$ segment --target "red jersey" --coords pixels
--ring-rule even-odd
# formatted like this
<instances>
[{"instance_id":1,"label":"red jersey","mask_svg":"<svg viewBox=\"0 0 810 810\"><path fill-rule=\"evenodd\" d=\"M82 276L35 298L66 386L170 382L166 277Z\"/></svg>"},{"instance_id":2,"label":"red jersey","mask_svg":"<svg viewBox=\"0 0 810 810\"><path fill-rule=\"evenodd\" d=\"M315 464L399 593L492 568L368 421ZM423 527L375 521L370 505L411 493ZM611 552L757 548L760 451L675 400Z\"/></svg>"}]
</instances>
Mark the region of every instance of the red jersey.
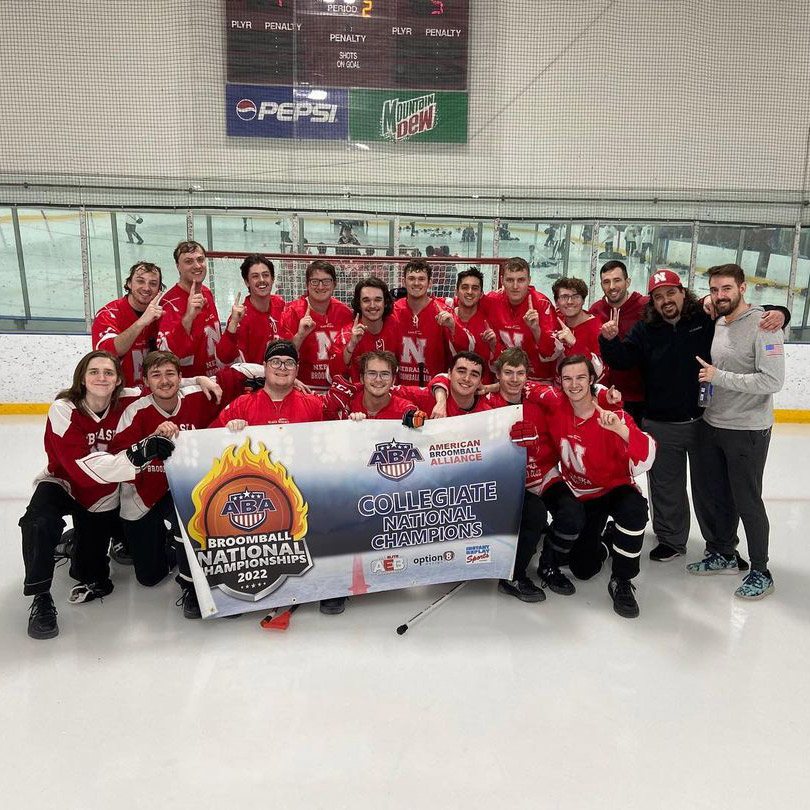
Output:
<instances>
[{"instance_id":1,"label":"red jersey","mask_svg":"<svg viewBox=\"0 0 810 810\"><path fill-rule=\"evenodd\" d=\"M330 376L343 375L355 382L360 382L359 359L364 353L375 349L392 351L399 358L402 352L402 336L397 322L393 317L389 317L384 320L381 331L376 335L367 331L360 340L352 355L351 362L348 368L343 359L344 350L351 339L351 332L353 324L347 325L336 338L331 349L329 363Z\"/></svg>"},{"instance_id":2,"label":"red jersey","mask_svg":"<svg viewBox=\"0 0 810 810\"><path fill-rule=\"evenodd\" d=\"M143 384L142 364L145 357L149 352L157 348L158 321L155 321L143 329L125 354L119 356L113 341L140 318L143 313L135 311L128 300L128 296L109 302L97 313L92 325L92 345L94 350L103 350L119 357L126 386L137 386Z\"/></svg>"},{"instance_id":3,"label":"red jersey","mask_svg":"<svg viewBox=\"0 0 810 810\"><path fill-rule=\"evenodd\" d=\"M244 420L250 425L267 425L323 421L323 402L319 397L303 393L293 388L280 402L272 401L266 390L262 390L240 396L221 412L211 424L210 428L225 427L229 421L236 419Z\"/></svg>"},{"instance_id":4,"label":"red jersey","mask_svg":"<svg viewBox=\"0 0 810 810\"><path fill-rule=\"evenodd\" d=\"M401 351L398 356L399 366L398 373L400 382L404 384L423 385L435 375L448 369L450 358L449 341L450 331L436 322L436 314L449 308L438 299L431 297L429 302L416 316L405 298L395 301L392 317L398 323L402 337Z\"/></svg>"},{"instance_id":5,"label":"red jersey","mask_svg":"<svg viewBox=\"0 0 810 810\"><path fill-rule=\"evenodd\" d=\"M221 363L227 365L236 360L252 363L263 363L267 343L280 337L280 325L285 303L281 296L271 294L268 312L262 312L255 308L249 295L245 300L245 313L234 334L225 329L216 347L216 356Z\"/></svg>"},{"instance_id":6,"label":"red jersey","mask_svg":"<svg viewBox=\"0 0 810 810\"><path fill-rule=\"evenodd\" d=\"M447 417L463 415L469 413L476 413L492 409L484 396L475 395L471 409L462 409L455 400L449 390L448 376L444 374L432 379L428 387L408 386L394 386L396 393L413 402L430 417L431 412L436 403L432 390L435 386L444 388L448 393L446 406Z\"/></svg>"},{"instance_id":7,"label":"red jersey","mask_svg":"<svg viewBox=\"0 0 810 810\"><path fill-rule=\"evenodd\" d=\"M364 413L368 419L387 420L396 420L401 421L406 413L416 410L417 406L412 402L405 398L392 394L389 403L383 408L374 414L370 414L363 401L363 389L355 393L348 404L345 412L338 412L337 418L344 419L351 413Z\"/></svg>"},{"instance_id":8,"label":"red jersey","mask_svg":"<svg viewBox=\"0 0 810 810\"><path fill-rule=\"evenodd\" d=\"M189 295L178 283L163 296L161 303L164 313L159 322L158 348L172 352L180 358L183 376L190 377L202 375L212 376L221 365L216 356L216 347L221 335L221 327L215 302L210 290L204 286L200 290L207 302L192 324L191 335L187 334L182 324L182 319L186 311Z\"/></svg>"},{"instance_id":9,"label":"red jersey","mask_svg":"<svg viewBox=\"0 0 810 810\"><path fill-rule=\"evenodd\" d=\"M456 331L450 340L454 351L473 351L480 355L485 361L485 366L481 382L485 384L492 382L494 376L491 365L494 358L489 344L482 337L483 333L492 328L479 307L467 322L460 319L457 308L454 313L456 324Z\"/></svg>"},{"instance_id":10,"label":"red jersey","mask_svg":"<svg viewBox=\"0 0 810 810\"><path fill-rule=\"evenodd\" d=\"M605 369L601 356L599 344L599 335L603 321L596 317L591 317L571 329L576 341L573 346L561 342L564 354L557 359L557 367L564 357L579 355L583 355L589 358L594 366L597 382L601 382L604 375ZM559 385L560 379L558 370L554 381ZM559 318L564 321L563 315Z\"/></svg>"},{"instance_id":11,"label":"red jersey","mask_svg":"<svg viewBox=\"0 0 810 810\"><path fill-rule=\"evenodd\" d=\"M142 395L141 388L123 389L116 407L110 407L101 415L86 411L65 399L58 399L50 406L47 417L44 442L47 459L46 469L35 479L34 486L42 481L56 483L64 489L84 508L92 512L101 512L115 509L119 503L118 481L131 479L131 465L119 475L97 475L92 465L95 458L107 455L108 446L113 440L120 417L127 406Z\"/></svg>"},{"instance_id":12,"label":"red jersey","mask_svg":"<svg viewBox=\"0 0 810 810\"><path fill-rule=\"evenodd\" d=\"M591 306L589 311L603 323L612 319L614 311L618 316L619 339L624 340L632 327L643 317L649 298L633 291L619 308L612 308L604 297ZM622 392L623 398L629 402L642 402L644 398L644 388L640 369L636 367L628 370L615 370L607 367L602 382L608 386L613 385Z\"/></svg>"},{"instance_id":13,"label":"red jersey","mask_svg":"<svg viewBox=\"0 0 810 810\"><path fill-rule=\"evenodd\" d=\"M596 498L620 486L630 485L638 489L633 479L650 468L655 458L655 440L638 428L630 415L621 410L614 411L630 430L629 442L599 424L599 414L596 410L587 420L578 418L564 393L549 387L542 394L539 400L547 420L549 431L558 450L562 476L575 496L581 500Z\"/></svg>"},{"instance_id":14,"label":"red jersey","mask_svg":"<svg viewBox=\"0 0 810 810\"><path fill-rule=\"evenodd\" d=\"M336 299L332 298L326 311L322 314L311 308L309 313L316 325L302 342L298 350L299 356L299 365L297 377L303 383L317 390L324 390L329 387L329 357L334 341L345 327L351 328L354 318L352 311L349 307ZM287 305L281 319L281 336L291 341L298 330L299 325L307 310L308 296L304 295Z\"/></svg>"},{"instance_id":15,"label":"red jersey","mask_svg":"<svg viewBox=\"0 0 810 810\"><path fill-rule=\"evenodd\" d=\"M496 357L507 348L518 346L527 353L531 366L528 374L531 378L550 383L554 378L556 367L555 360L561 350L553 335L559 328L552 304L546 296L530 287L527 297L517 306L511 305L505 292L501 291L490 292L479 302L479 309L495 332L497 340L495 353ZM529 306L529 296L532 297L533 304L539 315L540 341L536 342L524 318Z\"/></svg>"}]
</instances>

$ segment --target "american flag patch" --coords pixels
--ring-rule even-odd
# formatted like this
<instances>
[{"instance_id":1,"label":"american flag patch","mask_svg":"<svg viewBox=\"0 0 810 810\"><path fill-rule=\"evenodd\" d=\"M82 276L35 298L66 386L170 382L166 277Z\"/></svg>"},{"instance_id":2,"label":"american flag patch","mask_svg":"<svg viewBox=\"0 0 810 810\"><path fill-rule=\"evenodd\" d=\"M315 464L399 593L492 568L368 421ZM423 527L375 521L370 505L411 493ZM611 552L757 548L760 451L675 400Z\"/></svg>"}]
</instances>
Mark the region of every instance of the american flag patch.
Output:
<instances>
[{"instance_id":1,"label":"american flag patch","mask_svg":"<svg viewBox=\"0 0 810 810\"><path fill-rule=\"evenodd\" d=\"M765 354L771 356L778 356L784 354L783 348L783 344L765 344Z\"/></svg>"}]
</instances>

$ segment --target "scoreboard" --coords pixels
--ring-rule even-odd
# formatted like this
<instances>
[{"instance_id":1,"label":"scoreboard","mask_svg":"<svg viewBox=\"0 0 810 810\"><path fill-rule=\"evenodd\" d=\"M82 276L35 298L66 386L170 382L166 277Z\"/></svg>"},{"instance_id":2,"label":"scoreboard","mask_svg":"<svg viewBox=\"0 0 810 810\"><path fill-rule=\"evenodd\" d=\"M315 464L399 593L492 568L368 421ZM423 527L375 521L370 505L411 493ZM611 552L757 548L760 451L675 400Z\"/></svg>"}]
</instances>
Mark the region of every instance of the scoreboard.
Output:
<instances>
[{"instance_id":1,"label":"scoreboard","mask_svg":"<svg viewBox=\"0 0 810 810\"><path fill-rule=\"evenodd\" d=\"M259 85L290 85L318 87L439 90L467 90L468 0L279 0L227 0L226 9L228 82Z\"/></svg>"}]
</instances>

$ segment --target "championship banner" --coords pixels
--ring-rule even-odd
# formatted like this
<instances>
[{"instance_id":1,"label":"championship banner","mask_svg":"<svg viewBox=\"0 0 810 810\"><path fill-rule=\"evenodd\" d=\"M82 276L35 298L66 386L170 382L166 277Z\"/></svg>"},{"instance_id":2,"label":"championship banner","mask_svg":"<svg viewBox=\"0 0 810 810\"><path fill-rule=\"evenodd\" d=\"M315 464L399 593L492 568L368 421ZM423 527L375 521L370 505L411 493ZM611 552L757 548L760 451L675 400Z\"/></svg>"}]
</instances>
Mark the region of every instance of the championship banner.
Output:
<instances>
[{"instance_id":1,"label":"championship banner","mask_svg":"<svg viewBox=\"0 0 810 810\"><path fill-rule=\"evenodd\" d=\"M489 578L511 578L525 483L525 450L509 441L510 425L522 418L522 405L428 422L417 431L388 420L347 421L250 427L236 434L225 429L181 431L165 468L178 514L203 617L221 616L331 598L438 583Z\"/></svg>"}]
</instances>

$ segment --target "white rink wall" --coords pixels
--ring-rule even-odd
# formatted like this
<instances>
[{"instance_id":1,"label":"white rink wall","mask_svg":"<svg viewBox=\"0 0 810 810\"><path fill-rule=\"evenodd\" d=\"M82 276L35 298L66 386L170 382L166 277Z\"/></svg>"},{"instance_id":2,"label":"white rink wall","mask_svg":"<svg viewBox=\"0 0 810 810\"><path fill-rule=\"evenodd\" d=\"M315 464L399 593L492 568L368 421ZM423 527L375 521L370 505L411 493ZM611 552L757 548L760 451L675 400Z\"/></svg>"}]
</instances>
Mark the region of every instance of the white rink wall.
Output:
<instances>
[{"instance_id":1,"label":"white rink wall","mask_svg":"<svg viewBox=\"0 0 810 810\"><path fill-rule=\"evenodd\" d=\"M56 392L69 385L72 372L79 359L91 349L89 335L32 335L0 334L0 354L4 361L0 366L0 404L23 403L48 403L52 401ZM785 388L775 397L775 407L781 409L810 409L810 344L787 344L786 355L788 373Z\"/></svg>"}]
</instances>

